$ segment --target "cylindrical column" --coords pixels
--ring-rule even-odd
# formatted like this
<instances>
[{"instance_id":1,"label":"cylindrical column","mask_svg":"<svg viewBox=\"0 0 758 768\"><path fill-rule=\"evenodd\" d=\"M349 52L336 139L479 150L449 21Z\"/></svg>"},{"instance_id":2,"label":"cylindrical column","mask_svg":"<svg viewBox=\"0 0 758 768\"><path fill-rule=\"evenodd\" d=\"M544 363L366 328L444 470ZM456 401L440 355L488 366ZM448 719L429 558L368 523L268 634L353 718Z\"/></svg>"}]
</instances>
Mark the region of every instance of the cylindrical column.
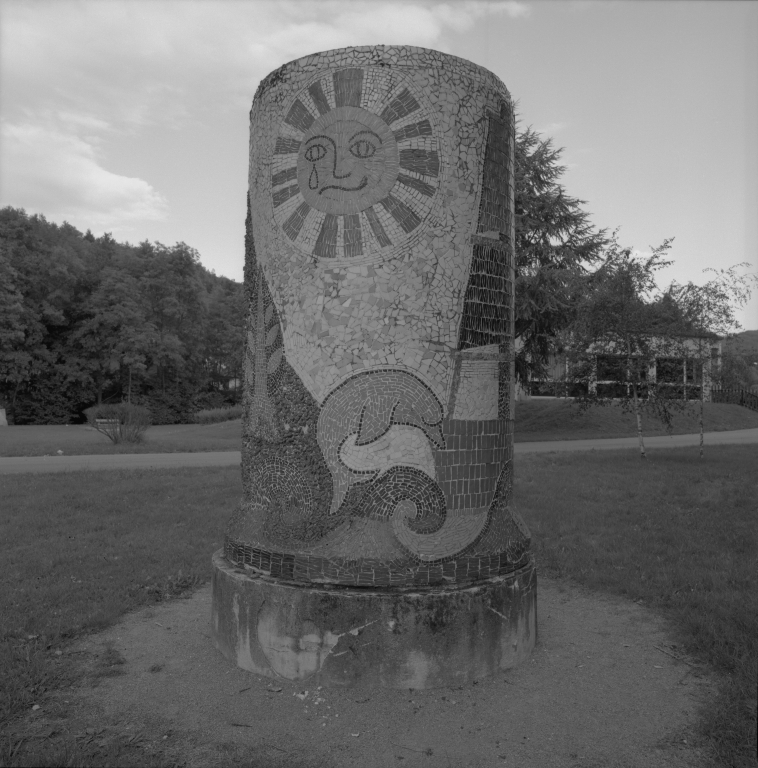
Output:
<instances>
[{"instance_id":1,"label":"cylindrical column","mask_svg":"<svg viewBox=\"0 0 758 768\"><path fill-rule=\"evenodd\" d=\"M249 303L243 448L243 500L228 528L224 552L227 561L283 583L345 586L390 591L474 585L531 566L528 531L512 508L514 235L513 188L514 119L511 98L503 83L489 71L458 58L422 48L381 46L326 51L287 64L261 82L250 115L250 161L245 284Z\"/></svg>"}]
</instances>

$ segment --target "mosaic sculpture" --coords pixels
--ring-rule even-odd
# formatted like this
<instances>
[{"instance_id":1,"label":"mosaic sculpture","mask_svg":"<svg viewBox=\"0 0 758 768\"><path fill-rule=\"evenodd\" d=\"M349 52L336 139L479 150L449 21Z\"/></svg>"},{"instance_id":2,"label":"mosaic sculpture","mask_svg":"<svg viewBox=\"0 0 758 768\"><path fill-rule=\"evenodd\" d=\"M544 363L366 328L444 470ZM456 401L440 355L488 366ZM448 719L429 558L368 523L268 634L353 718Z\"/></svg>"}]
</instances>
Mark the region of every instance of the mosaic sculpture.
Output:
<instances>
[{"instance_id":1,"label":"mosaic sculpture","mask_svg":"<svg viewBox=\"0 0 758 768\"><path fill-rule=\"evenodd\" d=\"M325 51L288 64L262 80L252 106L245 286L249 304L245 378L242 504L228 526L224 552L227 561L283 581L385 588L468 584L514 571L530 562L529 532L510 505L513 431L513 182L514 120L510 95L498 77L467 61L421 48L382 46Z\"/></svg>"}]
</instances>

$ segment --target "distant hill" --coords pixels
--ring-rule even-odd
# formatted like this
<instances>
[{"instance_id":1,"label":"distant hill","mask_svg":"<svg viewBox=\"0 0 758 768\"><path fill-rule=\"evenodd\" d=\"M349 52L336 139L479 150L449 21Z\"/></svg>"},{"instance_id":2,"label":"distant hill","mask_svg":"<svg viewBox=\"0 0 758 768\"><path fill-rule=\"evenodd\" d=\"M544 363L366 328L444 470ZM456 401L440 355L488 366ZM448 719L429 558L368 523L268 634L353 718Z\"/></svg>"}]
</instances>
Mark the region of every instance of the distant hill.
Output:
<instances>
[{"instance_id":1,"label":"distant hill","mask_svg":"<svg viewBox=\"0 0 758 768\"><path fill-rule=\"evenodd\" d=\"M746 372L743 374L744 382L752 391L758 392L758 330L748 330L737 334L727 342L727 349L742 358L747 365Z\"/></svg>"},{"instance_id":2,"label":"distant hill","mask_svg":"<svg viewBox=\"0 0 758 768\"><path fill-rule=\"evenodd\" d=\"M730 342L736 352L743 355L758 355L758 330L748 330L737 334L734 337Z\"/></svg>"}]
</instances>

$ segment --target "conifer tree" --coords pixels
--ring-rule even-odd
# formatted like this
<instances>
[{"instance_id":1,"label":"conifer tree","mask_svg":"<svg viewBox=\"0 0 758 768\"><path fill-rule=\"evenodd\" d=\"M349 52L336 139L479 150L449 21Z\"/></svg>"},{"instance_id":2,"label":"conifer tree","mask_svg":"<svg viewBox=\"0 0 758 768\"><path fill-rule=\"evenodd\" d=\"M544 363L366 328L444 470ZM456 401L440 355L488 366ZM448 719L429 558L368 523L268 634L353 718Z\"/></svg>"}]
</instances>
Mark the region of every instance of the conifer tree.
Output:
<instances>
[{"instance_id":1,"label":"conifer tree","mask_svg":"<svg viewBox=\"0 0 758 768\"><path fill-rule=\"evenodd\" d=\"M545 370L558 336L573 320L577 298L582 292L583 279L589 268L601 259L604 246L609 242L605 230L597 230L592 224L588 213L581 208L586 203L567 194L560 180L566 169L559 163L563 149L555 148L552 141L528 127L517 133L515 145L515 200L516 282L515 335L521 344L516 356L516 376L522 384L532 379L545 378Z\"/></svg>"}]
</instances>

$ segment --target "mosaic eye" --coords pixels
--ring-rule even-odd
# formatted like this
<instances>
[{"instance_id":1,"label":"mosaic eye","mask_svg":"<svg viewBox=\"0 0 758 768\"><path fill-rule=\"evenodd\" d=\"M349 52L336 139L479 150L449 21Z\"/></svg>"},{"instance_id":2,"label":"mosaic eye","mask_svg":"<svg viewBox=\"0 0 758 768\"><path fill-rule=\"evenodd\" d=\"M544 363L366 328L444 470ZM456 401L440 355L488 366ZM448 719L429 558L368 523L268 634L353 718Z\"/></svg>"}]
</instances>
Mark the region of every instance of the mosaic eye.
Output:
<instances>
[{"instance_id":1,"label":"mosaic eye","mask_svg":"<svg viewBox=\"0 0 758 768\"><path fill-rule=\"evenodd\" d=\"M305 159L309 162L317 162L327 155L327 148L321 144L314 144L307 149L304 155Z\"/></svg>"},{"instance_id":2,"label":"mosaic eye","mask_svg":"<svg viewBox=\"0 0 758 768\"><path fill-rule=\"evenodd\" d=\"M349 148L350 151L354 156L362 159L371 157L376 153L376 146L368 140L362 139L353 143Z\"/></svg>"}]
</instances>

